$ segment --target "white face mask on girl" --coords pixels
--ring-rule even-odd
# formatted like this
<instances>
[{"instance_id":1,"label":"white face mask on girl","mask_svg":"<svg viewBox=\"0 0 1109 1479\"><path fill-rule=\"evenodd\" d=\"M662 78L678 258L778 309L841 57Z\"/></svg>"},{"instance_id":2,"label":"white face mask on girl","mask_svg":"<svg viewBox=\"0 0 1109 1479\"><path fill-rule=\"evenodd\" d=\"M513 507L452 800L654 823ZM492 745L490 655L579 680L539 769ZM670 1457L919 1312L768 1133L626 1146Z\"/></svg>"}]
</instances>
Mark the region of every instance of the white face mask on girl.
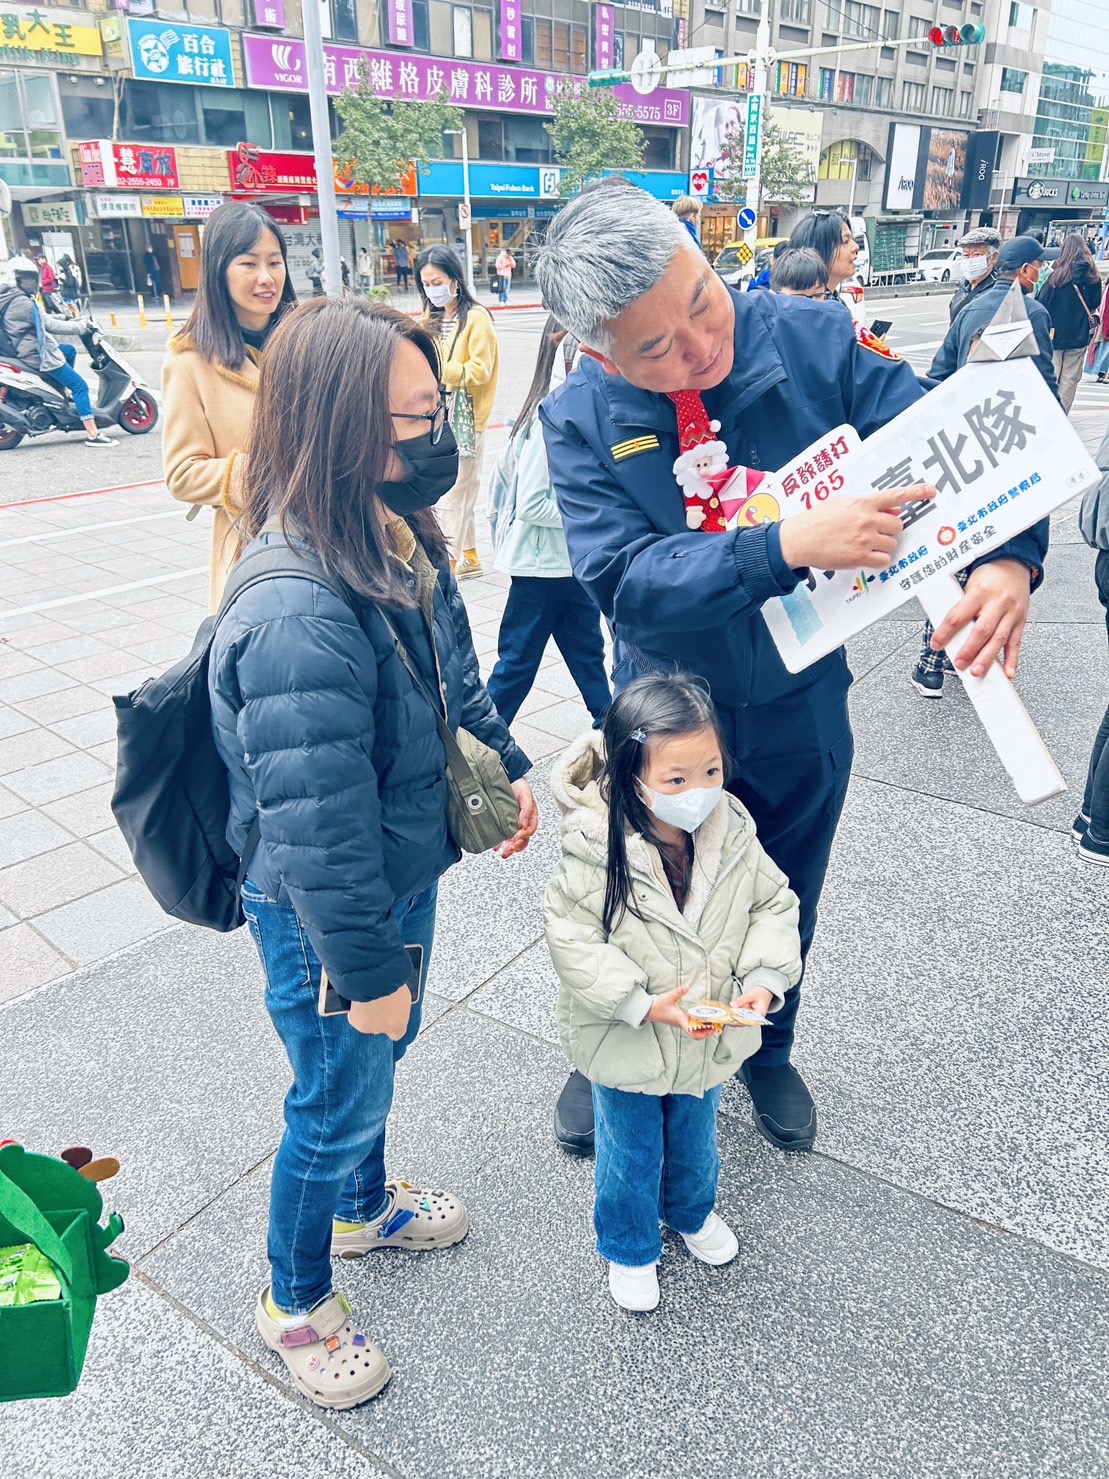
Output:
<instances>
[{"instance_id":1,"label":"white face mask on girl","mask_svg":"<svg viewBox=\"0 0 1109 1479\"><path fill-rule=\"evenodd\" d=\"M645 795L654 814L659 821L689 833L695 832L716 808L723 794L723 786L693 788L684 792L671 794L656 792L639 780L640 788Z\"/></svg>"},{"instance_id":2,"label":"white face mask on girl","mask_svg":"<svg viewBox=\"0 0 1109 1479\"><path fill-rule=\"evenodd\" d=\"M964 278L970 281L977 281L989 271L989 255L976 255L962 258L960 264Z\"/></svg>"},{"instance_id":3,"label":"white face mask on girl","mask_svg":"<svg viewBox=\"0 0 1109 1479\"><path fill-rule=\"evenodd\" d=\"M425 285L424 290L431 305L440 309L445 308L457 295L457 289L455 284L451 282L443 285Z\"/></svg>"}]
</instances>

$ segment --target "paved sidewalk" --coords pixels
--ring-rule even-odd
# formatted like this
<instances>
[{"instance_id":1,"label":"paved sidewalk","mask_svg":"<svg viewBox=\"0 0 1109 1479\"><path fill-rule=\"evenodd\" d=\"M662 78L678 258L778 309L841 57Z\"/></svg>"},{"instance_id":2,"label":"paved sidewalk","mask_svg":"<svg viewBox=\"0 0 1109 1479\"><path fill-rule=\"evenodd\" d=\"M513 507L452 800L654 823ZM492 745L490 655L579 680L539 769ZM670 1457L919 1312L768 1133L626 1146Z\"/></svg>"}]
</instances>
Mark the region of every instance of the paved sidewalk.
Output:
<instances>
[{"instance_id":1,"label":"paved sidewalk","mask_svg":"<svg viewBox=\"0 0 1109 1479\"><path fill-rule=\"evenodd\" d=\"M68 1400L0 1407L3 1479L177 1476L646 1476L911 1476L1093 1476L1109 1469L1109 1254L1105 976L1109 874L1078 862L1068 832L1107 688L1105 629L1072 508L1056 516L1047 585L1035 600L1019 686L1073 790L1031 813L1017 802L957 683L939 704L921 702L907 683L921 617L909 607L852 644L857 767L829 875L801 1020L798 1058L821 1104L818 1153L786 1158L756 1137L744 1089L729 1085L722 1112L722 1207L741 1235L742 1257L725 1271L693 1266L680 1244L667 1244L658 1314L633 1318L610 1305L590 1235L591 1168L552 1145L551 1109L566 1072L554 1025L554 979L541 937L540 893L559 850L546 779L555 752L589 722L561 660L552 651L514 731L534 759L544 826L523 859L468 858L444 879L426 1025L399 1076L391 1165L465 1197L475 1224L464 1245L437 1255L392 1254L342 1267L341 1281L398 1373L380 1400L349 1414L324 1414L300 1402L252 1330L251 1307L264 1277L265 1203L288 1069L264 1011L251 941L167 924L136 880L107 810L114 742L109 696L182 654L205 609L207 515L188 525L157 484L0 510L0 1000L0 1131L48 1153L78 1141L124 1162L106 1200L124 1214L132 1280L100 1304L81 1390ZM462 587L484 666L489 669L506 582L494 573Z\"/></svg>"}]
</instances>

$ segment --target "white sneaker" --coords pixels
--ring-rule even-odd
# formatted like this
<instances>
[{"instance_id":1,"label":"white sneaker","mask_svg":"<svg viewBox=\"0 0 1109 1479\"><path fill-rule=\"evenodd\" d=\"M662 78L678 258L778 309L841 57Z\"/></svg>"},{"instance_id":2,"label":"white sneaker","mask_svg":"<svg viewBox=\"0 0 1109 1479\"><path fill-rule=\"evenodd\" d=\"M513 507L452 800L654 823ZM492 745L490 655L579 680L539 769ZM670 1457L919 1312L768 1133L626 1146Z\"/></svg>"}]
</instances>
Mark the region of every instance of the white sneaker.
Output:
<instances>
[{"instance_id":1,"label":"white sneaker","mask_svg":"<svg viewBox=\"0 0 1109 1479\"><path fill-rule=\"evenodd\" d=\"M117 439L111 438L101 431L94 437L86 437L84 445L92 447L97 446L113 446L117 445Z\"/></svg>"},{"instance_id":2,"label":"white sneaker","mask_svg":"<svg viewBox=\"0 0 1109 1479\"><path fill-rule=\"evenodd\" d=\"M688 1249L697 1259L713 1266L722 1266L732 1261L738 1255L739 1245L736 1235L718 1214L712 1212L698 1233L690 1235L681 1235Z\"/></svg>"},{"instance_id":3,"label":"white sneaker","mask_svg":"<svg viewBox=\"0 0 1109 1479\"><path fill-rule=\"evenodd\" d=\"M617 1305L629 1311L646 1312L657 1308L660 1296L657 1275L657 1264L653 1263L645 1266L631 1267L609 1263L609 1287L611 1296Z\"/></svg>"}]
</instances>

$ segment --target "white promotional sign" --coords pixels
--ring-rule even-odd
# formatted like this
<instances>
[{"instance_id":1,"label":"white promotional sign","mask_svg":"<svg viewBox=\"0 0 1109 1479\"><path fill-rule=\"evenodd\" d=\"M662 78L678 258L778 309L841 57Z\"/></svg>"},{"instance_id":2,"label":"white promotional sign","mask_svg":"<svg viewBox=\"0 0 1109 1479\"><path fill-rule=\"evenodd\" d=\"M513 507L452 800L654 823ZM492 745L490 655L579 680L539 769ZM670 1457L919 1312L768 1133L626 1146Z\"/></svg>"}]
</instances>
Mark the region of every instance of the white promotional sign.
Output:
<instances>
[{"instance_id":1,"label":"white promotional sign","mask_svg":"<svg viewBox=\"0 0 1109 1479\"><path fill-rule=\"evenodd\" d=\"M670 49L667 59L667 86L676 89L700 87L709 88L715 84L717 49L711 45L687 49Z\"/></svg>"},{"instance_id":2,"label":"white promotional sign","mask_svg":"<svg viewBox=\"0 0 1109 1479\"><path fill-rule=\"evenodd\" d=\"M24 203L23 208L24 225L37 227L66 226L78 226L78 221L76 203L71 201L40 204Z\"/></svg>"},{"instance_id":3,"label":"white promotional sign","mask_svg":"<svg viewBox=\"0 0 1109 1479\"><path fill-rule=\"evenodd\" d=\"M931 482L938 495L902 507L903 534L886 570L815 571L787 597L767 601L762 612L787 669L797 673L915 596L931 581L948 576L1013 538L1100 479L1100 472L1030 358L970 363L862 443L851 427L838 427L757 490L777 502L783 520L834 497Z\"/></svg>"},{"instance_id":4,"label":"white promotional sign","mask_svg":"<svg viewBox=\"0 0 1109 1479\"><path fill-rule=\"evenodd\" d=\"M920 125L896 124L893 129L893 135L887 167L885 210L912 210L914 202L921 131Z\"/></svg>"}]
</instances>

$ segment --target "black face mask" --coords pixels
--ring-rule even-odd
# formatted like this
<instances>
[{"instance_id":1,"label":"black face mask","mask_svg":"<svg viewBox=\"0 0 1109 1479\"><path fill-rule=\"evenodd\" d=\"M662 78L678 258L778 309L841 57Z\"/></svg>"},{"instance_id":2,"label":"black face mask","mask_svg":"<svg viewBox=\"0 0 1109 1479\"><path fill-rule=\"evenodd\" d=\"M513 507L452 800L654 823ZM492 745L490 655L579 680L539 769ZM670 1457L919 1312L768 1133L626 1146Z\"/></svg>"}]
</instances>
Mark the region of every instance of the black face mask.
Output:
<instances>
[{"instance_id":1,"label":"black face mask","mask_svg":"<svg viewBox=\"0 0 1109 1479\"><path fill-rule=\"evenodd\" d=\"M401 481L382 481L377 487L377 494L388 507L399 516L406 517L433 506L447 493L458 479L458 451L457 444L449 426L444 426L439 441L433 445L430 432L396 443L394 449L407 474Z\"/></svg>"}]
</instances>

